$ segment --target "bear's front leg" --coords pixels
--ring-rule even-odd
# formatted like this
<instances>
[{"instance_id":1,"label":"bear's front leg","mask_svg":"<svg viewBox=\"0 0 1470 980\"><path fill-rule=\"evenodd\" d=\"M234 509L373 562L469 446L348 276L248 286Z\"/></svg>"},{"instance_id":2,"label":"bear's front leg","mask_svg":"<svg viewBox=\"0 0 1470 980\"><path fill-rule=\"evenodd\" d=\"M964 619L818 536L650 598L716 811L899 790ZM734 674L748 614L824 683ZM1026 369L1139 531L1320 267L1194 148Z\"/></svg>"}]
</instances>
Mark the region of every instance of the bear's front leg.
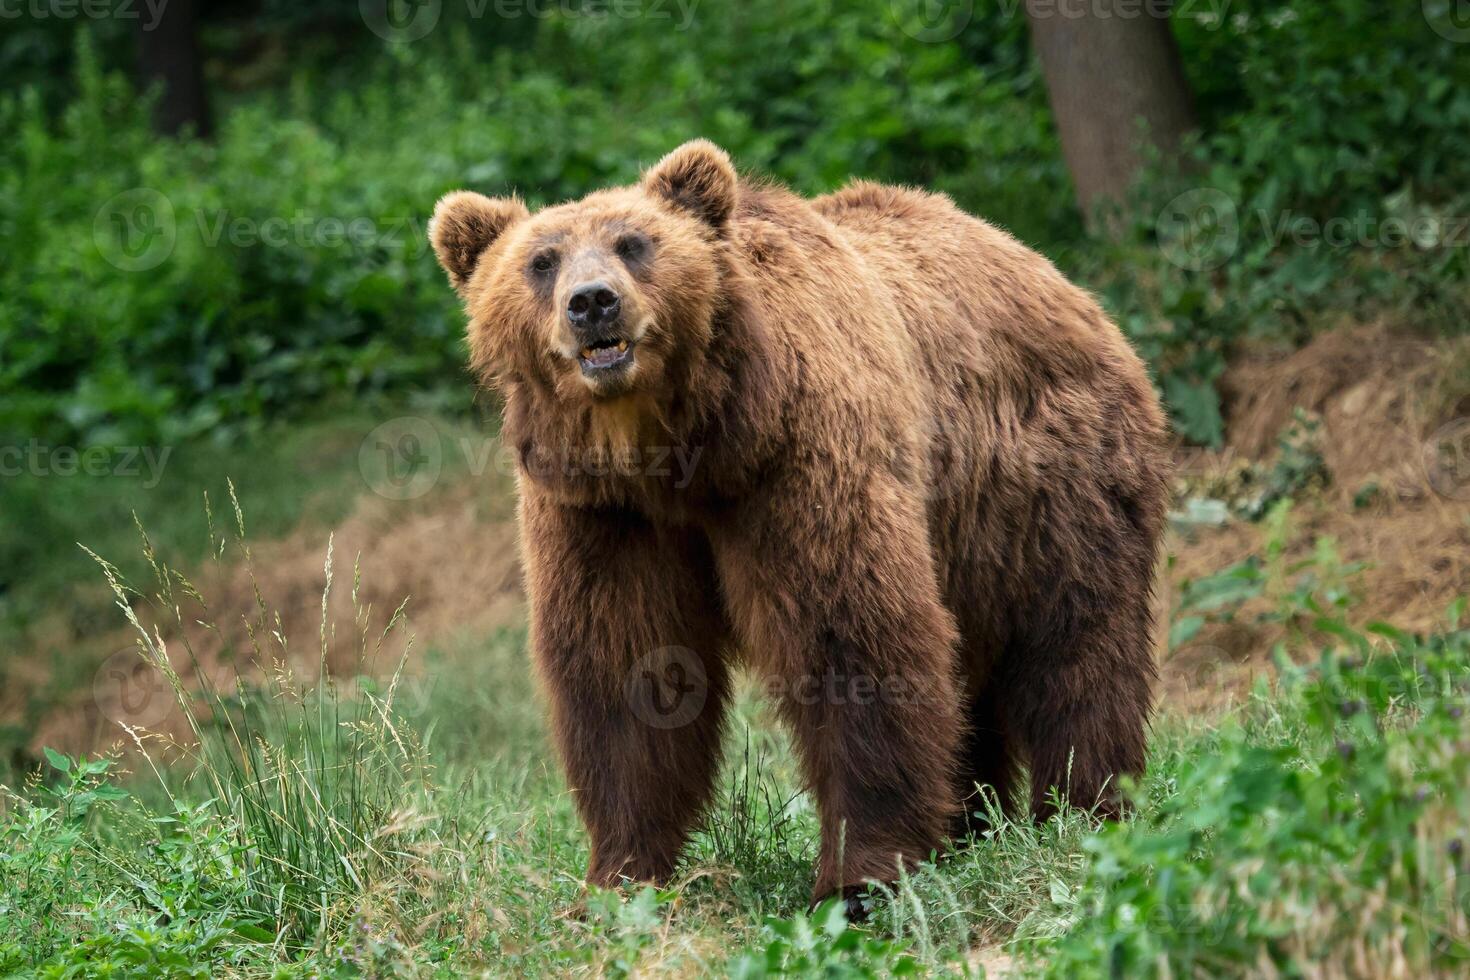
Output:
<instances>
[{"instance_id":1,"label":"bear's front leg","mask_svg":"<svg viewBox=\"0 0 1470 980\"><path fill-rule=\"evenodd\" d=\"M686 837L710 799L718 764L727 683L726 638L706 540L699 532L655 526L636 513L563 507L526 487L521 500L521 521L531 607L533 654L551 707L552 731L577 808L592 841L587 881L608 888L624 880L662 882L672 874Z\"/></svg>"},{"instance_id":2,"label":"bear's front leg","mask_svg":"<svg viewBox=\"0 0 1470 980\"><path fill-rule=\"evenodd\" d=\"M870 881L888 882L942 845L951 816L957 812L955 764L962 728L956 668L957 633L953 618L941 601L920 499L887 475L822 476L796 471L774 480L714 537L718 568L734 623L755 664L762 669L788 723L820 811L822 838L813 901Z\"/></svg>"}]
</instances>

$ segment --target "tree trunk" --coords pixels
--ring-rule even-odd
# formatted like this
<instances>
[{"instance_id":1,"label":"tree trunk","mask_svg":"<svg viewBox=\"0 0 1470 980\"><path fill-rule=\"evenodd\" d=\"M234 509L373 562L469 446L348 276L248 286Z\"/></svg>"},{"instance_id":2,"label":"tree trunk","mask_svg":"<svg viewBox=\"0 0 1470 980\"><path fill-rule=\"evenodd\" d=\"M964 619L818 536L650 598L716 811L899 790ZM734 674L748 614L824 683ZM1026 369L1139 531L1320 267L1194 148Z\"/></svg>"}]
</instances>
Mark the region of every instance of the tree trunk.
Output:
<instances>
[{"instance_id":1,"label":"tree trunk","mask_svg":"<svg viewBox=\"0 0 1470 980\"><path fill-rule=\"evenodd\" d=\"M162 7L156 19L146 16L138 18L137 45L137 64L140 83L144 88L160 82L162 91L154 112L154 128L163 135L174 135L189 126L201 137L211 133L211 118L204 84L202 60L197 35L197 0L169 0Z\"/></svg>"},{"instance_id":2,"label":"tree trunk","mask_svg":"<svg viewBox=\"0 0 1470 980\"><path fill-rule=\"evenodd\" d=\"M1181 137L1195 126L1192 99L1168 16L1172 5L1168 0L1025 0L1033 44L1044 74L1067 165L1074 180L1079 206L1091 223L1096 205L1106 200L1121 200L1144 158L1144 143L1150 143L1166 154L1177 147Z\"/></svg>"}]
</instances>

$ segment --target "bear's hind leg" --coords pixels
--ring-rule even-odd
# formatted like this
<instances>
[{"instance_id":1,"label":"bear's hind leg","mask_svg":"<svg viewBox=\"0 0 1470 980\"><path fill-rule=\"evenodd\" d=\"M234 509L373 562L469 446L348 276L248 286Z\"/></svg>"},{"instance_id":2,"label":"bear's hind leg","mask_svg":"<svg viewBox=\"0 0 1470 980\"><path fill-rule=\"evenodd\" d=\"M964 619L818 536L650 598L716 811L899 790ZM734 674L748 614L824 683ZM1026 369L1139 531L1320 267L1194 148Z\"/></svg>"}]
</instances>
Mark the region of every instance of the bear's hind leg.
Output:
<instances>
[{"instance_id":1,"label":"bear's hind leg","mask_svg":"<svg viewBox=\"0 0 1470 980\"><path fill-rule=\"evenodd\" d=\"M1136 598L1110 596L1104 599L1082 588L1064 589L1045 618L1052 628L1034 631L1027 641L1008 651L1000 693L1009 722L1025 748L1030 770L1032 816L1040 822L1056 812L1056 797L1110 819L1122 813L1117 781L1120 775L1139 776L1144 770L1152 685L1155 678L1147 594L1141 591Z\"/></svg>"},{"instance_id":2,"label":"bear's hind leg","mask_svg":"<svg viewBox=\"0 0 1470 980\"><path fill-rule=\"evenodd\" d=\"M966 711L968 724L963 736L958 757L959 768L958 795L963 810L952 823L951 836L957 843L972 835L978 835L991 828L990 814L997 806L1002 815L1012 815L1019 767L1016 739L1007 731L997 684L987 683L967 702Z\"/></svg>"}]
</instances>

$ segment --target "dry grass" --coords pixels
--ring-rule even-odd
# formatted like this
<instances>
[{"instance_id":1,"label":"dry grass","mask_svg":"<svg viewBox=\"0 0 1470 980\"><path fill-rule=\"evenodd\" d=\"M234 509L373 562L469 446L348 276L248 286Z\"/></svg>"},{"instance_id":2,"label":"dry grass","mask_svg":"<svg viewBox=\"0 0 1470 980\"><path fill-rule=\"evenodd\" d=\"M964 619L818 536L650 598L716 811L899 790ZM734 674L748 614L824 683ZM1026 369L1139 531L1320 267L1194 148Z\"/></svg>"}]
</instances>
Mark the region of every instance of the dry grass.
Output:
<instances>
[{"instance_id":1,"label":"dry grass","mask_svg":"<svg viewBox=\"0 0 1470 980\"><path fill-rule=\"evenodd\" d=\"M1185 484L1210 484L1240 465L1270 460L1278 437L1298 407L1321 417L1320 447L1332 482L1325 490L1298 500L1293 513L1295 533L1285 556L1288 562L1308 558L1318 537L1335 538L1343 562L1365 564L1353 584L1357 599L1349 618L1359 624L1383 619L1417 632L1441 624L1446 607L1458 596L1470 592L1470 500L1450 499L1435 492L1425 470L1424 445L1437 427L1470 413L1466 382L1470 345L1465 340L1433 341L1393 333L1379 324L1327 332L1300 350L1282 357L1267 351L1242 360L1227 375L1227 446L1219 452L1183 454L1179 468ZM1170 657L1160 641L1164 709L1182 713L1209 712L1239 701L1269 664L1270 649L1283 637L1283 626L1255 621L1270 601L1266 596L1247 603L1231 623L1209 624L1190 644ZM1172 535L1166 547L1174 562L1161 581L1160 611L1164 616L1176 601L1179 582L1208 575L1265 550L1264 526L1235 520L1223 527ZM1365 488L1376 485L1379 492L1356 499Z\"/></svg>"}]
</instances>

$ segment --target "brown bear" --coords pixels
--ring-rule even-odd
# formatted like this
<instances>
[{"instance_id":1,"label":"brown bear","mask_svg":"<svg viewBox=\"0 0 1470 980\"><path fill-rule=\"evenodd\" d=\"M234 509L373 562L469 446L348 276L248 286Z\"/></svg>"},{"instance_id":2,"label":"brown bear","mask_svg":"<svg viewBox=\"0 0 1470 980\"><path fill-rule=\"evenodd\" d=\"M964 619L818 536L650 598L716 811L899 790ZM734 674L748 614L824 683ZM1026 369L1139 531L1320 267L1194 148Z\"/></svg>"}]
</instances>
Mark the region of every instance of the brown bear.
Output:
<instances>
[{"instance_id":1,"label":"brown bear","mask_svg":"<svg viewBox=\"0 0 1470 980\"><path fill-rule=\"evenodd\" d=\"M889 880L974 824L980 785L1010 804L1022 765L1030 771L1030 813L1045 818L1059 797L1116 814L1116 776L1142 771L1153 676L1150 591L1167 492L1165 421L1143 365L1097 303L1038 254L936 194L863 182L809 201L771 183L743 180L719 147L700 140L678 147L631 185L532 213L518 200L458 191L437 204L431 244L466 306L472 366L503 398L503 438L519 460L519 517L530 601L533 656L550 703L555 741L591 841L590 883L666 880L714 789L731 671L742 663L765 678L790 729L822 821L815 898Z\"/></svg>"}]
</instances>

